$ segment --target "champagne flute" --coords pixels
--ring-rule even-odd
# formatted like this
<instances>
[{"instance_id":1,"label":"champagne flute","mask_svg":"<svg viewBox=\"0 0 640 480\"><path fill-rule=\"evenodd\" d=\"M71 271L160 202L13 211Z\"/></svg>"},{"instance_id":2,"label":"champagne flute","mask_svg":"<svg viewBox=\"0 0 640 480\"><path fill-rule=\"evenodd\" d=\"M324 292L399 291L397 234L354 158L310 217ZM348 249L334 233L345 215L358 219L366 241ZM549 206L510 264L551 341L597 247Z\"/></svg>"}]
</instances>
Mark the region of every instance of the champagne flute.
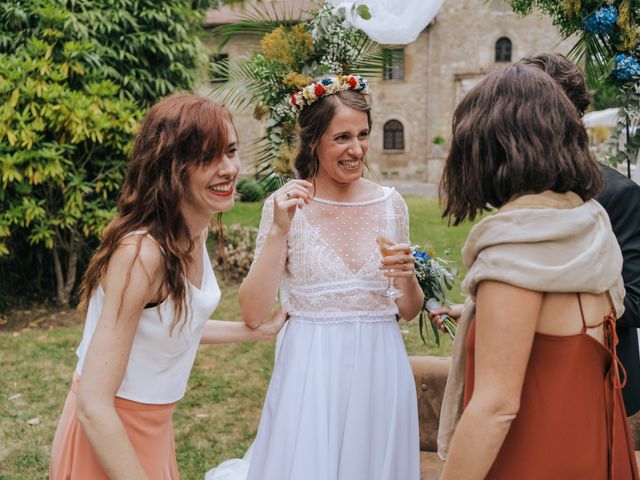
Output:
<instances>
[{"instance_id":1,"label":"champagne flute","mask_svg":"<svg viewBox=\"0 0 640 480\"><path fill-rule=\"evenodd\" d=\"M384 213L378 216L377 231L376 241L383 257L389 256L397 253L390 248L402 241L400 223L401 219L399 214L391 213ZM387 287L384 291L380 292L380 295L386 298L395 299L405 295L402 291L394 287L391 278L388 278Z\"/></svg>"}]
</instances>

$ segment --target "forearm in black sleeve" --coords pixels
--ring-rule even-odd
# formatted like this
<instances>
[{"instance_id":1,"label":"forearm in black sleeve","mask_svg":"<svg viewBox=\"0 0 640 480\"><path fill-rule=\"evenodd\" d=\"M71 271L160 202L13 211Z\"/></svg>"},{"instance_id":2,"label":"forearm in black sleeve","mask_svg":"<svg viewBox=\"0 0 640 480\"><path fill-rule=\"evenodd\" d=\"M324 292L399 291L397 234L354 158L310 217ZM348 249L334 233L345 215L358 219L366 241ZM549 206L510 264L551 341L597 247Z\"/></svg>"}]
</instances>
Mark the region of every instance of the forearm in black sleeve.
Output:
<instances>
[{"instance_id":1,"label":"forearm in black sleeve","mask_svg":"<svg viewBox=\"0 0 640 480\"><path fill-rule=\"evenodd\" d=\"M628 184L623 188L619 189L613 197L603 204L609 214L614 232L620 245L623 257L623 269L622 273L626 292L624 301L625 313L617 322L621 325L631 327L640 328L640 186Z\"/></svg>"}]
</instances>

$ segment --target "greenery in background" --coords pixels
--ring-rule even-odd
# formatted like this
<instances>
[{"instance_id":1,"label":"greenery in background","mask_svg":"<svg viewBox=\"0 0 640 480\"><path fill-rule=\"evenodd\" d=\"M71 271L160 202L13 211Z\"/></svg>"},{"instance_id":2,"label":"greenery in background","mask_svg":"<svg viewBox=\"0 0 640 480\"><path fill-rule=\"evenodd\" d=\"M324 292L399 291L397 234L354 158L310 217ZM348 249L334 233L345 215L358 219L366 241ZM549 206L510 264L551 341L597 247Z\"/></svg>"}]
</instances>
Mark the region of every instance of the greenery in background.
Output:
<instances>
[{"instance_id":1,"label":"greenery in background","mask_svg":"<svg viewBox=\"0 0 640 480\"><path fill-rule=\"evenodd\" d=\"M593 97L591 103L591 108L596 111L603 110L609 108L619 108L624 102L620 95L620 87L615 84L611 80L607 80L597 87L597 88L593 93Z\"/></svg>"},{"instance_id":2,"label":"greenery in background","mask_svg":"<svg viewBox=\"0 0 640 480\"><path fill-rule=\"evenodd\" d=\"M621 96L623 100L619 115L617 124L613 131L611 136L607 143L609 151L614 152L605 159L611 164L616 165L621 163L627 160L627 165L635 161L640 160L640 79L634 83L627 86L623 89ZM620 143L620 139L627 139L623 149L619 148Z\"/></svg>"},{"instance_id":3,"label":"greenery in background","mask_svg":"<svg viewBox=\"0 0 640 480\"><path fill-rule=\"evenodd\" d=\"M597 91L602 89L602 93L596 96L596 107L621 106L617 126L612 133L608 149L614 153L608 155L606 159L609 163L616 164L626 161L634 161L640 152L640 2L633 0L507 0L515 12L524 15L529 14L535 8L549 15L564 37L578 35L579 40L569 55L585 65L590 88ZM617 101L612 100L611 90L616 87L619 93ZM619 138L626 138L625 146L620 146Z\"/></svg>"},{"instance_id":4,"label":"greenery in background","mask_svg":"<svg viewBox=\"0 0 640 480\"><path fill-rule=\"evenodd\" d=\"M4 5L2 49L0 56L0 94L3 101L0 111L0 164L3 188L0 198L0 234L6 241L0 243L0 254L9 255L12 243L28 241L30 245L42 245L52 254L56 279L56 298L60 304L67 304L76 280L76 270L80 254L88 239L99 232L103 224L111 215L110 193L118 190L122 177L121 173L139 111L133 102L118 97L119 88L98 71L98 42L87 34L87 28L80 23L73 13L55 5L41 3L21 6L25 9L18 12L19 5Z\"/></svg>"},{"instance_id":5,"label":"greenery in background","mask_svg":"<svg viewBox=\"0 0 640 480\"><path fill-rule=\"evenodd\" d=\"M193 0L192 3L193 8L203 8L205 3L209 8L215 9L220 8L226 5L239 5L244 4L246 0L208 0L210 1ZM257 2L261 2L263 0L256 0Z\"/></svg>"},{"instance_id":6,"label":"greenery in background","mask_svg":"<svg viewBox=\"0 0 640 480\"><path fill-rule=\"evenodd\" d=\"M204 346L199 351L185 398L178 403L174 417L178 463L183 479L201 479L205 471L226 459L242 456L254 438L273 364L273 343L262 342L230 345ZM4 368L0 379L0 477L15 480L46 479L51 444L76 361L75 350L82 337L82 325L45 328L31 327L15 332L0 332L0 362ZM450 228L440 218L440 210L436 200L422 197L408 197L412 242L432 245L438 252L451 247L451 259L462 270L450 299L456 303L463 299L458 288L465 271L460 262L460 251L471 224ZM451 351L451 341L443 336L440 348L436 347L432 336L424 346L420 338L417 321L399 324L409 355L448 355ZM260 219L261 207L260 203L240 203L222 218L227 225L239 224L255 229ZM222 298L213 318L240 320L237 298L238 284L221 281ZM213 259L215 255L215 241L209 245ZM217 278L223 280L223 273L218 269Z\"/></svg>"},{"instance_id":7,"label":"greenery in background","mask_svg":"<svg viewBox=\"0 0 640 480\"><path fill-rule=\"evenodd\" d=\"M249 177L241 177L236 184L236 190L239 195L239 200L242 202L257 202L263 200L271 193L279 188L280 184L275 178L271 177L262 180Z\"/></svg>"},{"instance_id":8,"label":"greenery in background","mask_svg":"<svg viewBox=\"0 0 640 480\"><path fill-rule=\"evenodd\" d=\"M148 106L167 93L190 89L197 77L203 51L197 35L201 28L202 12L193 10L190 1L122 0L34 0L29 2L4 2L0 7L0 175L2 182L0 197L0 269L4 281L0 288L0 308L6 307L8 295L27 290L48 297L54 284L58 304L68 304L76 281L76 272L95 246L102 230L113 214L135 125Z\"/></svg>"},{"instance_id":9,"label":"greenery in background","mask_svg":"<svg viewBox=\"0 0 640 480\"><path fill-rule=\"evenodd\" d=\"M257 231L257 227L235 224L223 226L223 236L224 248L213 248L211 258L213 267L218 271L223 273L226 280L240 283L247 275L253 260L256 243ZM218 245L221 238L219 229L216 227L212 229L210 236L210 245Z\"/></svg>"},{"instance_id":10,"label":"greenery in background","mask_svg":"<svg viewBox=\"0 0 640 480\"><path fill-rule=\"evenodd\" d=\"M290 163L293 147L296 117L288 101L292 93L310 83L312 79L325 75L348 74L352 72L372 76L381 76L384 66L384 56L381 46L369 39L365 32L343 25L344 14L336 16L330 3L309 12L309 21L292 20L291 12L279 11L275 8L250 11L244 21L220 27L213 32L219 39L219 49L235 35L245 34L262 35L260 50L236 62L219 64L217 77L229 80L216 88L216 93L236 109L251 108L256 119L267 119L265 135L257 141L252 156L257 167L258 175L268 181L275 178L279 181L291 176L291 167Z\"/></svg>"}]
</instances>

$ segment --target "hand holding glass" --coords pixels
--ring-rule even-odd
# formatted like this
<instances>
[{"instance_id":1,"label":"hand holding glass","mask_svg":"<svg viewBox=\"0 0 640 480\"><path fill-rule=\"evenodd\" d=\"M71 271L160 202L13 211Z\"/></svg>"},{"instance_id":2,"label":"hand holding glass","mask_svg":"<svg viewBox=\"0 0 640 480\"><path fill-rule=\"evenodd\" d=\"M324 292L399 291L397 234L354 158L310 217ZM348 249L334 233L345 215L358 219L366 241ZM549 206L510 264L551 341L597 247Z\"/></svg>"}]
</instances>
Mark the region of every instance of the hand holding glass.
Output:
<instances>
[{"instance_id":1,"label":"hand holding glass","mask_svg":"<svg viewBox=\"0 0 640 480\"><path fill-rule=\"evenodd\" d=\"M400 215L391 213L387 214L383 214L378 217L378 224L376 241L383 257L391 256L397 253L391 248L402 241L400 223ZM402 291L395 288L392 283L392 279L388 277L387 288L379 294L387 298L395 299L405 295Z\"/></svg>"}]
</instances>

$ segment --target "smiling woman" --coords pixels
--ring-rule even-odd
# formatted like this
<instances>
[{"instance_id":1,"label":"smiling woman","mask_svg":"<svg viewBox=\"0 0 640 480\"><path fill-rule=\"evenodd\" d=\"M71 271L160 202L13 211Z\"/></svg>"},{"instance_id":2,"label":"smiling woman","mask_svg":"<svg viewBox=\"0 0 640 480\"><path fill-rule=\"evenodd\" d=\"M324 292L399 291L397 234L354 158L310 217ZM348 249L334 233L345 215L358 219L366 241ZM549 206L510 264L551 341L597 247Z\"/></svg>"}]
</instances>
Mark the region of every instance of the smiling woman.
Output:
<instances>
[{"instance_id":1,"label":"smiling woman","mask_svg":"<svg viewBox=\"0 0 640 480\"><path fill-rule=\"evenodd\" d=\"M215 161L211 161L194 166L190 168L188 184L185 194L185 204L195 211L209 211L213 214L227 211L233 207L234 201L233 197L236 178L240 167L238 155L238 140L234 125L229 119L226 123L226 151Z\"/></svg>"},{"instance_id":2,"label":"smiling woman","mask_svg":"<svg viewBox=\"0 0 640 480\"><path fill-rule=\"evenodd\" d=\"M347 100L342 104L339 100L334 109L334 113L326 132L317 142L316 148L318 165L318 171L317 175L321 178L331 178L340 183L349 183L362 177L368 145L370 119L368 113L348 106L351 102L357 106L357 102Z\"/></svg>"},{"instance_id":3,"label":"smiling woman","mask_svg":"<svg viewBox=\"0 0 640 480\"><path fill-rule=\"evenodd\" d=\"M248 326L260 327L276 304L277 293L290 317L282 340L253 449L244 460L224 464L208 475L207 479L314 480L415 480L419 478L418 424L415 385L395 315L411 320L419 312L424 298L415 276L409 243L407 206L399 193L363 178L371 123L368 87L364 78L353 75L323 78L291 96L292 106L298 113L298 145L294 164L301 179L292 180L265 200L254 262L239 291L241 313ZM382 255L375 240L381 236L396 241ZM387 296L389 279L403 295Z\"/></svg>"},{"instance_id":4,"label":"smiling woman","mask_svg":"<svg viewBox=\"0 0 640 480\"><path fill-rule=\"evenodd\" d=\"M233 190L239 169L238 140L231 116L227 109L207 99L187 94L176 94L161 100L153 106L141 124L118 204L118 213L106 229L102 243L89 265L82 286L82 308L86 308L86 321L71 390L66 400L51 451L50 479L84 478L178 479L171 415L176 401L182 398L199 344L272 338L282 325L285 316L277 315L260 328L252 330L240 323L208 320L220 300L220 292L205 247L208 226L214 214L227 211L234 205Z\"/></svg>"}]
</instances>

